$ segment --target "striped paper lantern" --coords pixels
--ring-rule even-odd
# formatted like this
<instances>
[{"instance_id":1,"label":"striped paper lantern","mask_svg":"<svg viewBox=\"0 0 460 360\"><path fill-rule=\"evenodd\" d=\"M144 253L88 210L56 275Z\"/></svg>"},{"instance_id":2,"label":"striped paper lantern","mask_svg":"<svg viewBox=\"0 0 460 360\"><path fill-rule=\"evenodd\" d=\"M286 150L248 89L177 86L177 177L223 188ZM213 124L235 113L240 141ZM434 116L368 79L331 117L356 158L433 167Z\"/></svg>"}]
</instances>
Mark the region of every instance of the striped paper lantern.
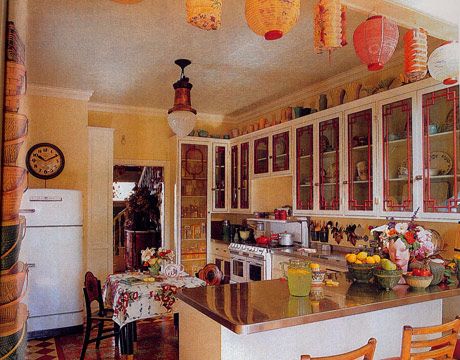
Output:
<instances>
[{"instance_id":1,"label":"striped paper lantern","mask_svg":"<svg viewBox=\"0 0 460 360\"><path fill-rule=\"evenodd\" d=\"M246 20L252 31L259 35L264 36L266 40L275 40L280 38L291 30L298 20L300 15L300 0L246 0L245 12Z\"/></svg>"},{"instance_id":2,"label":"striped paper lantern","mask_svg":"<svg viewBox=\"0 0 460 360\"><path fill-rule=\"evenodd\" d=\"M428 68L431 76L435 79L441 81L446 85L451 85L457 83L459 71L460 53L459 43L456 40L442 45L433 51L430 56L428 62Z\"/></svg>"},{"instance_id":3,"label":"striped paper lantern","mask_svg":"<svg viewBox=\"0 0 460 360\"><path fill-rule=\"evenodd\" d=\"M326 51L330 51L346 45L346 8L340 4L340 0L320 0L315 7L314 32L314 44L315 52L319 54L326 50Z\"/></svg>"},{"instance_id":4,"label":"striped paper lantern","mask_svg":"<svg viewBox=\"0 0 460 360\"><path fill-rule=\"evenodd\" d=\"M392 21L382 16L372 16L358 26L355 31L353 36L353 40L355 51L357 55L363 63L368 65L368 70L373 71L382 69L385 63L387 63L393 54L397 45L399 36L399 31L397 25Z\"/></svg>"},{"instance_id":5,"label":"striped paper lantern","mask_svg":"<svg viewBox=\"0 0 460 360\"><path fill-rule=\"evenodd\" d=\"M404 72L410 82L418 81L424 78L427 72L427 60L428 56L427 37L427 32L423 29L410 29L404 36Z\"/></svg>"},{"instance_id":6,"label":"striped paper lantern","mask_svg":"<svg viewBox=\"0 0 460 360\"><path fill-rule=\"evenodd\" d=\"M221 25L222 5L222 0L186 0L186 15L188 23L201 29L208 30L215 30L219 29Z\"/></svg>"}]
</instances>

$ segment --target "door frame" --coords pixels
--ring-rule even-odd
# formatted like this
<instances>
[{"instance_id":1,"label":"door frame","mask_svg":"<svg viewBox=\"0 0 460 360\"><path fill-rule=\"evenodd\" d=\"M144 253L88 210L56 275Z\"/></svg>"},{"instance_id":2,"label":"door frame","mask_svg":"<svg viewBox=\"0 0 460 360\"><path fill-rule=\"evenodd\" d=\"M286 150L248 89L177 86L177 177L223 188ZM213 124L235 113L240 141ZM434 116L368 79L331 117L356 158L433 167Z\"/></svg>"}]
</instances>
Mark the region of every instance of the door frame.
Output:
<instances>
[{"instance_id":1,"label":"door frame","mask_svg":"<svg viewBox=\"0 0 460 360\"><path fill-rule=\"evenodd\" d=\"M170 200L172 195L173 185L171 183L170 162L168 161L161 160L119 159L114 159L113 166L133 166L156 167L163 167L164 187L163 186L164 198L161 207L161 216L160 220L161 226L162 247L171 248L170 231L166 231L169 227L173 220L172 216L166 216L166 214L172 214L170 207ZM113 201L111 201L109 206L113 214ZM111 183L109 188L113 188L113 183ZM112 243L113 241L113 231L112 233Z\"/></svg>"}]
</instances>

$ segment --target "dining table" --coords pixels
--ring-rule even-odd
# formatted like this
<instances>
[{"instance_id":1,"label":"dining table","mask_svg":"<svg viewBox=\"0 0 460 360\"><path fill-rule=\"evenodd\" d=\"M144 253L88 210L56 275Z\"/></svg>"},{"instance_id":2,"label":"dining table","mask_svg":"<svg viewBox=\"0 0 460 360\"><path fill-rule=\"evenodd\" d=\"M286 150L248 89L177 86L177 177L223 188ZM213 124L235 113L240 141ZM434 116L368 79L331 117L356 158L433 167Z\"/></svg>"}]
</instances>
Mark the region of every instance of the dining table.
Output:
<instances>
[{"instance_id":1,"label":"dining table","mask_svg":"<svg viewBox=\"0 0 460 360\"><path fill-rule=\"evenodd\" d=\"M131 356L134 352L134 343L137 339L136 330L136 321L138 320L165 316L174 312L176 300L176 294L183 288L193 288L207 285L204 281L198 278L190 276L184 273L180 276L172 277L161 275L155 277L141 272L126 272L128 273L111 274L107 276L103 289L103 299L105 307L113 310L113 321L119 325L120 329L120 346L121 354Z\"/></svg>"}]
</instances>

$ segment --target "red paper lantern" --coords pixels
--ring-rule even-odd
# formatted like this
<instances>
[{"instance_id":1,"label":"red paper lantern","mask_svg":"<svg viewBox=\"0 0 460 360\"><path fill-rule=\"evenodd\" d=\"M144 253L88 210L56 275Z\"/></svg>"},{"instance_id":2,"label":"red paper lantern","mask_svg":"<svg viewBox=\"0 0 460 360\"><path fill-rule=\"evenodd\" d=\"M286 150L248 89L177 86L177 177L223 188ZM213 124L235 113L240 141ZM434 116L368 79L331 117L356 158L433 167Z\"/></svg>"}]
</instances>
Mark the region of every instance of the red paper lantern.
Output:
<instances>
[{"instance_id":1,"label":"red paper lantern","mask_svg":"<svg viewBox=\"0 0 460 360\"><path fill-rule=\"evenodd\" d=\"M357 55L363 63L368 65L368 70L373 71L382 69L384 65L392 56L397 45L399 36L399 31L397 25L392 21L382 16L372 16L358 26L355 31L353 36L353 40L355 51Z\"/></svg>"}]
</instances>

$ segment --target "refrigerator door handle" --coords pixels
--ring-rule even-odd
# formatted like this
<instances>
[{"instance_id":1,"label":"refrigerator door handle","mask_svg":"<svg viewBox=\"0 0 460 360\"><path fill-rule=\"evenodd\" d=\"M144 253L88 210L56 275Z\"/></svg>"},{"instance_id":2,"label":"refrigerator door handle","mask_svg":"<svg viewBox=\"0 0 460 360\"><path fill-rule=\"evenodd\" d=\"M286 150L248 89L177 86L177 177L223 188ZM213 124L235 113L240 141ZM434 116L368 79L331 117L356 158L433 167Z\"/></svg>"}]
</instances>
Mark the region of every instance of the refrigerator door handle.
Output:
<instances>
[{"instance_id":1,"label":"refrigerator door handle","mask_svg":"<svg viewBox=\"0 0 460 360\"><path fill-rule=\"evenodd\" d=\"M30 213L34 213L37 211L34 209L19 209L19 213L23 213L27 214Z\"/></svg>"},{"instance_id":2,"label":"refrigerator door handle","mask_svg":"<svg viewBox=\"0 0 460 360\"><path fill-rule=\"evenodd\" d=\"M34 263L29 263L27 264L28 268L31 268L36 267L36 264Z\"/></svg>"}]
</instances>

